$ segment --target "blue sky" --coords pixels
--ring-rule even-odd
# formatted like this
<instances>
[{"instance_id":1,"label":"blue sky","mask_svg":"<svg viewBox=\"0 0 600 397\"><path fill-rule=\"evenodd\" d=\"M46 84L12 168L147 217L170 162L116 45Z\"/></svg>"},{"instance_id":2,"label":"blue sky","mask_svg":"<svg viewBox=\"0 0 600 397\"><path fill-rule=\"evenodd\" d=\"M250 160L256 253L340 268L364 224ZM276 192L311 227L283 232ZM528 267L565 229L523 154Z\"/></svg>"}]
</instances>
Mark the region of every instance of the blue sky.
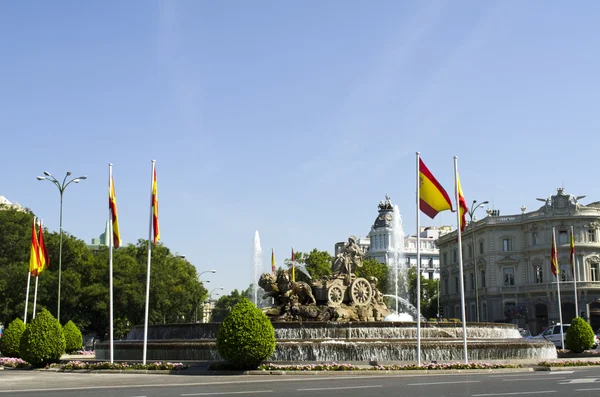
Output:
<instances>
[{"instance_id":1,"label":"blue sky","mask_svg":"<svg viewBox=\"0 0 600 397\"><path fill-rule=\"evenodd\" d=\"M0 129L2 140L0 194L34 210L51 230L58 230L58 189L34 178L46 170L59 177L67 171L88 175L86 182L68 187L64 204L64 229L88 242L102 232L107 218L107 163L113 162L121 231L125 243L148 237L151 159L157 160L162 241L174 251L184 255L201 271L216 268L208 288L245 289L251 283L253 236L259 230L266 270L272 247L280 264L293 247L302 252L315 248L332 252L334 244L352 235L365 236L377 215L377 204L388 193L401 210L406 233L415 233L415 152L419 150L425 163L450 193L453 188L453 156L459 156L459 170L466 200L488 200L503 214L519 213L523 204L530 210L540 206L535 197L547 197L563 185L568 193L587 196L582 203L600 201L600 186L595 182L598 171L600 56L596 49L600 33L597 24L600 3L589 1L570 3L554 1L252 1L0 1ZM445 212L433 220L421 215L423 225L455 225L455 215Z\"/></svg>"}]
</instances>

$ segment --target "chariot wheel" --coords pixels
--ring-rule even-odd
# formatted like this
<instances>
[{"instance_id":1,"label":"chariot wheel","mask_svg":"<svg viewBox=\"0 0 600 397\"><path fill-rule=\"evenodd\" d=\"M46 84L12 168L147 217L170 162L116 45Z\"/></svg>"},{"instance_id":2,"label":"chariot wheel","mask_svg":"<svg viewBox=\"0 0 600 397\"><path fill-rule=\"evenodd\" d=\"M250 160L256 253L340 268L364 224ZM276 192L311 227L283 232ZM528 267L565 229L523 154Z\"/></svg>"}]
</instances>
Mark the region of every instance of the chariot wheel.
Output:
<instances>
[{"instance_id":1,"label":"chariot wheel","mask_svg":"<svg viewBox=\"0 0 600 397\"><path fill-rule=\"evenodd\" d=\"M370 284L366 279L362 278L358 278L353 281L350 287L350 295L353 303L357 306L364 306L370 303L373 293L372 288Z\"/></svg>"},{"instance_id":2,"label":"chariot wheel","mask_svg":"<svg viewBox=\"0 0 600 397\"><path fill-rule=\"evenodd\" d=\"M334 307L340 306L343 300L344 296L344 291L341 286L337 285L333 285L328 289L327 293L328 301L328 305Z\"/></svg>"}]
</instances>

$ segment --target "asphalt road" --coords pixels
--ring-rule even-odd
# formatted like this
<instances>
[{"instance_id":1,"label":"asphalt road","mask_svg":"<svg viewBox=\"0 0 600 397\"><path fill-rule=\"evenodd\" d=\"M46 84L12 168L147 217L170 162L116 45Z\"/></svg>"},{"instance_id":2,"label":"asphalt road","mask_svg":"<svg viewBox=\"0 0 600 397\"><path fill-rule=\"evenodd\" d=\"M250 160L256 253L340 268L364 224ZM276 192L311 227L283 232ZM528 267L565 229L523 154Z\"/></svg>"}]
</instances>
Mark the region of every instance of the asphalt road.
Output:
<instances>
[{"instance_id":1,"label":"asphalt road","mask_svg":"<svg viewBox=\"0 0 600 397\"><path fill-rule=\"evenodd\" d=\"M75 396L92 397L100 396L121 397L143 397L232 396L300 396L304 397L337 396L351 397L359 396L448 397L532 396L539 395L557 396L596 397L600 395L600 367L582 367L561 371L521 372L491 372L472 374L458 374L438 373L422 375L412 374L344 374L338 373L330 375L242 375L226 376L141 374L119 373L57 373L41 371L0 370L0 396L71 397Z\"/></svg>"}]
</instances>

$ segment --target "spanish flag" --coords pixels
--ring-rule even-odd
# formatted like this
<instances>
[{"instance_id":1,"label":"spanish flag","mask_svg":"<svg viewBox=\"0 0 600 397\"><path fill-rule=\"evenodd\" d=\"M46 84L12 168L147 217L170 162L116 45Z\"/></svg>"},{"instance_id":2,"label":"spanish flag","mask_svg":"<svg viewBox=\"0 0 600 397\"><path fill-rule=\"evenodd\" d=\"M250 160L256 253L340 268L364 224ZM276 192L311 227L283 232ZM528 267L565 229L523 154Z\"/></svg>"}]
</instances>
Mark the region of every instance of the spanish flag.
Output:
<instances>
[{"instance_id":1,"label":"spanish flag","mask_svg":"<svg viewBox=\"0 0 600 397\"><path fill-rule=\"evenodd\" d=\"M118 221L118 217L116 199L114 184L114 180L111 173L109 183L109 207L111 214L112 227L112 231L113 247L116 248L120 247L121 241Z\"/></svg>"},{"instance_id":2,"label":"spanish flag","mask_svg":"<svg viewBox=\"0 0 600 397\"><path fill-rule=\"evenodd\" d=\"M459 199L458 205L460 214L460 228L461 232L465 230L466 224L466 215L468 211L468 207L465 200L461 186L460 179L458 173L457 173L456 177Z\"/></svg>"},{"instance_id":3,"label":"spanish flag","mask_svg":"<svg viewBox=\"0 0 600 397\"><path fill-rule=\"evenodd\" d=\"M32 223L32 232L31 243L30 258L29 271L32 276L37 276L40 264L39 256L40 252L39 249L39 245L36 231L35 226L36 221L35 216Z\"/></svg>"},{"instance_id":4,"label":"spanish flag","mask_svg":"<svg viewBox=\"0 0 600 397\"><path fill-rule=\"evenodd\" d=\"M570 240L570 261L571 269L574 276L574 270L575 250L574 240L573 227L571 227Z\"/></svg>"},{"instance_id":5,"label":"spanish flag","mask_svg":"<svg viewBox=\"0 0 600 397\"><path fill-rule=\"evenodd\" d=\"M554 228L553 230L553 234L551 246L551 270L554 275L554 276L558 277L560 273L560 268L558 262L558 256L555 244L555 237Z\"/></svg>"},{"instance_id":6,"label":"spanish flag","mask_svg":"<svg viewBox=\"0 0 600 397\"><path fill-rule=\"evenodd\" d=\"M271 258L272 272L275 276L276 273L276 264L274 254L274 250L272 247L272 254Z\"/></svg>"},{"instance_id":7,"label":"spanish flag","mask_svg":"<svg viewBox=\"0 0 600 397\"><path fill-rule=\"evenodd\" d=\"M291 260L291 273L292 281L295 281L295 255L294 250L292 247Z\"/></svg>"},{"instance_id":8,"label":"spanish flag","mask_svg":"<svg viewBox=\"0 0 600 397\"><path fill-rule=\"evenodd\" d=\"M419 209L428 216L433 219L439 212L447 210L452 210L452 206L450 198L445 190L431 173L419 157Z\"/></svg>"},{"instance_id":9,"label":"spanish flag","mask_svg":"<svg viewBox=\"0 0 600 397\"><path fill-rule=\"evenodd\" d=\"M159 221L158 216L158 200L157 185L156 168L154 168L153 177L152 191L151 206L152 204L153 223L152 221L153 228L154 244L156 244L160 239Z\"/></svg>"},{"instance_id":10,"label":"spanish flag","mask_svg":"<svg viewBox=\"0 0 600 397\"><path fill-rule=\"evenodd\" d=\"M39 246L38 250L39 254L38 253L39 259L39 268L37 272L38 276L43 270L48 269L50 265L48 252L45 243L43 235L43 222L40 222L39 231Z\"/></svg>"}]
</instances>

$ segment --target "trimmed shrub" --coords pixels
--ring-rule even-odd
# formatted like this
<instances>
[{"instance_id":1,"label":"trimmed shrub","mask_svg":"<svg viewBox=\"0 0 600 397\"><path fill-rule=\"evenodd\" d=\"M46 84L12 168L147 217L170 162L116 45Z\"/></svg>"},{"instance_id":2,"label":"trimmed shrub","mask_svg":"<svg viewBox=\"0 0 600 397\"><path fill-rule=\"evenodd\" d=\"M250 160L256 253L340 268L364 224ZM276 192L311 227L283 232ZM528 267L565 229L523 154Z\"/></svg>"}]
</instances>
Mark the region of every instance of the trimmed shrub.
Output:
<instances>
[{"instance_id":1,"label":"trimmed shrub","mask_svg":"<svg viewBox=\"0 0 600 397\"><path fill-rule=\"evenodd\" d=\"M581 317L577 317L572 320L571 324L567 331L566 340L566 348L575 353L580 353L591 348L596 340L591 326Z\"/></svg>"},{"instance_id":2,"label":"trimmed shrub","mask_svg":"<svg viewBox=\"0 0 600 397\"><path fill-rule=\"evenodd\" d=\"M43 309L27 327L21 339L20 348L20 357L34 366L39 367L45 366L46 364L58 362L65 351L66 342L62 327L58 321L52 315L48 310Z\"/></svg>"},{"instance_id":3,"label":"trimmed shrub","mask_svg":"<svg viewBox=\"0 0 600 397\"><path fill-rule=\"evenodd\" d=\"M81 349L83 345L83 339L82 334L76 325L70 320L69 320L63 328L64 335L66 344L65 351L69 354Z\"/></svg>"},{"instance_id":4,"label":"trimmed shrub","mask_svg":"<svg viewBox=\"0 0 600 397\"><path fill-rule=\"evenodd\" d=\"M270 357L274 350L276 342L274 328L265 314L246 298L243 298L231 311L221 324L217 334L216 344L219 354L234 367L240 369L256 369L262 361Z\"/></svg>"},{"instance_id":5,"label":"trimmed shrub","mask_svg":"<svg viewBox=\"0 0 600 397\"><path fill-rule=\"evenodd\" d=\"M26 326L22 320L18 318L12 321L4 331L0 340L0 351L3 356L8 357L20 358L19 350L20 348L20 341L22 336L26 329Z\"/></svg>"}]
</instances>

